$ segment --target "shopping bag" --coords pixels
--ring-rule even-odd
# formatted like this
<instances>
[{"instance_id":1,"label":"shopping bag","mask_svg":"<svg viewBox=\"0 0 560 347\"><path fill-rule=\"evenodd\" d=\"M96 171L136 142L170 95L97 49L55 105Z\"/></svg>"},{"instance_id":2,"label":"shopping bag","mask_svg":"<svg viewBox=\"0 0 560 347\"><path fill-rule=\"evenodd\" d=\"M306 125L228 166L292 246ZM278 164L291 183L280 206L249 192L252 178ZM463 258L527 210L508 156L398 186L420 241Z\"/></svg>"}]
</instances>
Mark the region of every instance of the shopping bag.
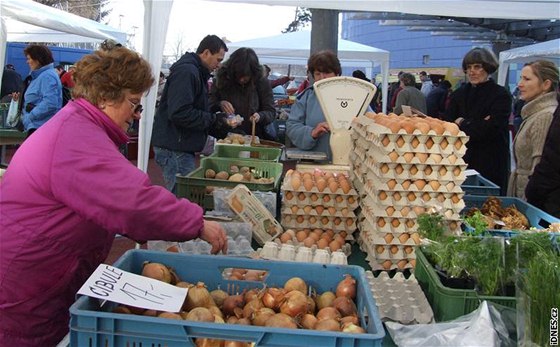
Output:
<instances>
[{"instance_id":1,"label":"shopping bag","mask_svg":"<svg viewBox=\"0 0 560 347\"><path fill-rule=\"evenodd\" d=\"M20 122L21 120L21 115L19 111L18 113L18 104L19 102L12 99L8 110L7 118L6 122L9 127L16 127L19 121Z\"/></svg>"}]
</instances>

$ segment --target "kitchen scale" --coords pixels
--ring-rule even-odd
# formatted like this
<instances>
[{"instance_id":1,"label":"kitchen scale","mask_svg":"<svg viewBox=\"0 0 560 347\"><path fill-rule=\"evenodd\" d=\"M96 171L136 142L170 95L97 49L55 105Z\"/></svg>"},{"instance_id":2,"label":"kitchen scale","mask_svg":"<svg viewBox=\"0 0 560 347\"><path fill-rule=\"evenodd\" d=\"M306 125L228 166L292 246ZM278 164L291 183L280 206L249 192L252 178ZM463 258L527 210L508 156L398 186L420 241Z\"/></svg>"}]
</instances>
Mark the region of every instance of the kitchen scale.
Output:
<instances>
[{"instance_id":1,"label":"kitchen scale","mask_svg":"<svg viewBox=\"0 0 560 347\"><path fill-rule=\"evenodd\" d=\"M335 77L323 79L314 83L314 90L326 120L330 128L330 146L332 154L332 165L327 165L330 169L348 171L350 166L349 158L352 147L351 132L350 128L353 118L365 113L376 91L376 86L366 81L356 78L343 76L345 77ZM296 159L321 160L326 160L326 154L321 152L314 152L295 150L287 156ZM297 167L303 169L316 167L316 164L298 164Z\"/></svg>"}]
</instances>

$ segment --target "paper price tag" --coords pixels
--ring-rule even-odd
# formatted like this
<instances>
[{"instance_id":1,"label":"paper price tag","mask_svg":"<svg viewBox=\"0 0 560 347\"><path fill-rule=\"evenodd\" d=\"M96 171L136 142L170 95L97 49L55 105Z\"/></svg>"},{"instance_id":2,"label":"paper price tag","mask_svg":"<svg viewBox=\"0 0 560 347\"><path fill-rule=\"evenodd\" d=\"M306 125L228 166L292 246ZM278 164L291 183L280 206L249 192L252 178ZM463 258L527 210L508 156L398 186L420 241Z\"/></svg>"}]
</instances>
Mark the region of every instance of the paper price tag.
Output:
<instances>
[{"instance_id":1,"label":"paper price tag","mask_svg":"<svg viewBox=\"0 0 560 347\"><path fill-rule=\"evenodd\" d=\"M178 312L180 311L186 297L188 289L174 286L154 279L124 271L106 264L100 264L95 271L82 286L78 292L79 294L141 308L157 310L157 311Z\"/></svg>"}]
</instances>

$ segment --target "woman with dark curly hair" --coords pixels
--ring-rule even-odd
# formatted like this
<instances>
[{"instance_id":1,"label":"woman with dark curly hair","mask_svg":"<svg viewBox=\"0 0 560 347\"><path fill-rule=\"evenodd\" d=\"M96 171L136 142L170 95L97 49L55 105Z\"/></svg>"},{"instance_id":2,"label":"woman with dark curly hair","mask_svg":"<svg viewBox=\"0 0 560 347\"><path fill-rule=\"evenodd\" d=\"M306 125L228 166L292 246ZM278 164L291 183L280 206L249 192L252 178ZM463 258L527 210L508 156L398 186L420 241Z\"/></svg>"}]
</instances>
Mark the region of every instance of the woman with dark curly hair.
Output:
<instances>
[{"instance_id":1,"label":"woman with dark curly hair","mask_svg":"<svg viewBox=\"0 0 560 347\"><path fill-rule=\"evenodd\" d=\"M142 111L141 98L154 82L149 63L133 51L118 47L108 51L98 51L84 57L77 63L75 73L74 101L70 101L57 115L28 138L14 155L0 185L0 346L55 346L69 330L69 308L75 299L76 292L102 261L106 259L116 233L140 242L151 240L185 241L198 237L211 243L213 253L227 250L226 234L218 223L203 220L203 211L199 206L184 199L178 199L164 187L152 185L148 176L133 165L119 152L119 146L127 142L126 131L134 119L139 119Z\"/></svg>"},{"instance_id":2,"label":"woman with dark curly hair","mask_svg":"<svg viewBox=\"0 0 560 347\"><path fill-rule=\"evenodd\" d=\"M211 112L221 111L231 115L240 114L244 119L241 125L232 131L251 135L253 119L256 123L256 134L259 138L274 139L266 132L266 127L275 120L276 114L272 91L269 81L263 75L262 67L254 50L250 48L238 48L218 70L209 97ZM222 133L220 137L226 137Z\"/></svg>"},{"instance_id":3,"label":"woman with dark curly hair","mask_svg":"<svg viewBox=\"0 0 560 347\"><path fill-rule=\"evenodd\" d=\"M29 45L24 50L26 61L30 68L30 73L27 77L24 82L23 96L20 101L19 106L22 117L23 127L29 136L38 128L44 124L62 108L62 85L59 77L54 68L54 61L52 53L48 47L43 45ZM20 97L19 93L13 93L13 99L17 101Z\"/></svg>"},{"instance_id":4,"label":"woman with dark curly hair","mask_svg":"<svg viewBox=\"0 0 560 347\"><path fill-rule=\"evenodd\" d=\"M474 48L465 55L462 63L462 67L469 81L451 94L449 106L446 111L446 120L456 123L470 138L466 145L467 149L464 159L470 169L474 169L487 179L500 186L502 196L506 194L509 172L510 160L508 124L511 111L511 95L505 88L495 83L490 75L498 69L498 60L492 52L484 48Z\"/></svg>"}]
</instances>

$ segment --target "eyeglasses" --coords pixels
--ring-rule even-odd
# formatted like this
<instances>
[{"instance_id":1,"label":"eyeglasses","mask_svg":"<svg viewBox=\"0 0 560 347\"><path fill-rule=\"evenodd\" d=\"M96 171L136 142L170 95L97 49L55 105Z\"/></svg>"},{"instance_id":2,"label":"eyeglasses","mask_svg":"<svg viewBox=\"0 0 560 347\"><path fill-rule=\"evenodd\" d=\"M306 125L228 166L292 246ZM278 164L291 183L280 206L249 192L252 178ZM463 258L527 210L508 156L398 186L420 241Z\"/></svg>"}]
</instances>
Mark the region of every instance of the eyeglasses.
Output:
<instances>
[{"instance_id":1,"label":"eyeglasses","mask_svg":"<svg viewBox=\"0 0 560 347\"><path fill-rule=\"evenodd\" d=\"M134 114L141 114L143 110L143 106L138 102L139 103L135 103L128 99L127 100L131 105L131 109L132 109Z\"/></svg>"}]
</instances>

